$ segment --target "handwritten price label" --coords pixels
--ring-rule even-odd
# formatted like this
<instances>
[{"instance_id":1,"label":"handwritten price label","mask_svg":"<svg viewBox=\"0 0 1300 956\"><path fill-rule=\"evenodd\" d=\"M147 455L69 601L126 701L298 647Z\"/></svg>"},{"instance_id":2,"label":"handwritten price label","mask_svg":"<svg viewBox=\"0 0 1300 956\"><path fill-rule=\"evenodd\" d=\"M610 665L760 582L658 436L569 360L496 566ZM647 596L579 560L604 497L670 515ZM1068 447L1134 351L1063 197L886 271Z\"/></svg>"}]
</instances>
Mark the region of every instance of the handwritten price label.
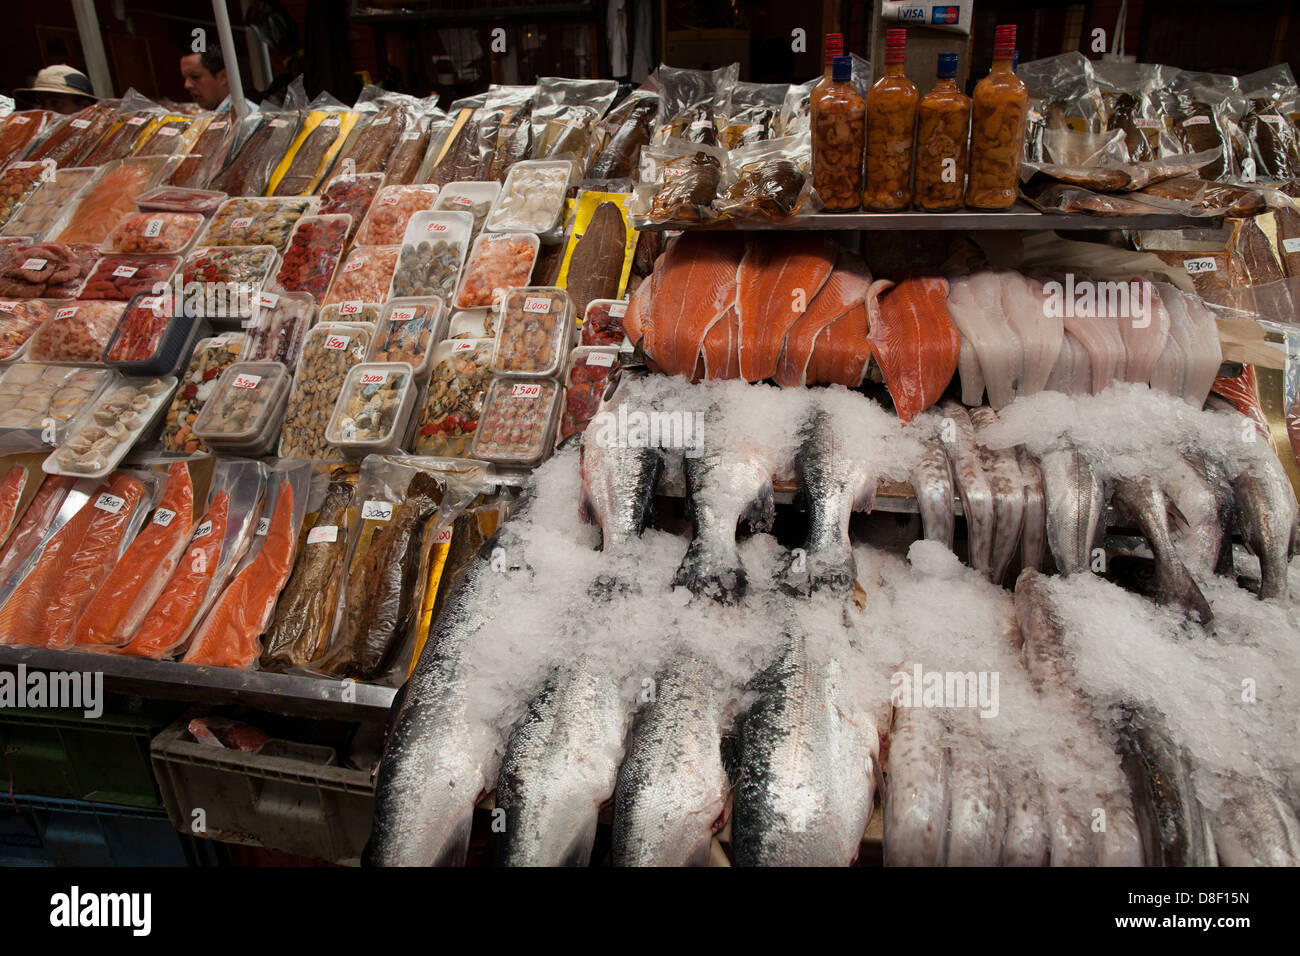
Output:
<instances>
[{"instance_id":1,"label":"handwritten price label","mask_svg":"<svg viewBox=\"0 0 1300 956\"><path fill-rule=\"evenodd\" d=\"M456 195L449 200L451 201L449 202L468 207L473 205L473 201L469 196L463 195Z\"/></svg>"},{"instance_id":2,"label":"handwritten price label","mask_svg":"<svg viewBox=\"0 0 1300 956\"><path fill-rule=\"evenodd\" d=\"M1209 124L1212 120L1206 116L1192 116L1185 120L1182 125L1185 127Z\"/></svg>"},{"instance_id":3,"label":"handwritten price label","mask_svg":"<svg viewBox=\"0 0 1300 956\"><path fill-rule=\"evenodd\" d=\"M162 232L164 224L163 220L156 218L148 221L145 226L144 233L145 236L151 238L159 236Z\"/></svg>"},{"instance_id":4,"label":"handwritten price label","mask_svg":"<svg viewBox=\"0 0 1300 956\"><path fill-rule=\"evenodd\" d=\"M443 528L438 534L435 540L435 544L450 544L452 537L452 528L450 527Z\"/></svg>"},{"instance_id":5,"label":"handwritten price label","mask_svg":"<svg viewBox=\"0 0 1300 956\"><path fill-rule=\"evenodd\" d=\"M142 116L133 116L127 120L127 125L135 126L144 125L146 118Z\"/></svg>"},{"instance_id":6,"label":"handwritten price label","mask_svg":"<svg viewBox=\"0 0 1300 956\"><path fill-rule=\"evenodd\" d=\"M335 543L338 538L338 526L317 526L310 530L307 537L307 544L328 543Z\"/></svg>"},{"instance_id":7,"label":"handwritten price label","mask_svg":"<svg viewBox=\"0 0 1300 956\"><path fill-rule=\"evenodd\" d=\"M259 519L256 531L256 536L264 536L268 533L270 524L270 517L266 516L259 517Z\"/></svg>"},{"instance_id":8,"label":"handwritten price label","mask_svg":"<svg viewBox=\"0 0 1300 956\"><path fill-rule=\"evenodd\" d=\"M426 224L426 233L438 233L445 232L449 229L448 224L442 222L432 221Z\"/></svg>"},{"instance_id":9,"label":"handwritten price label","mask_svg":"<svg viewBox=\"0 0 1300 956\"><path fill-rule=\"evenodd\" d=\"M19 303L16 301L0 301L0 311L3 311L12 313L17 310Z\"/></svg>"},{"instance_id":10,"label":"handwritten price label","mask_svg":"<svg viewBox=\"0 0 1300 956\"><path fill-rule=\"evenodd\" d=\"M1185 260L1184 265L1186 272L1190 275L1195 275L1217 271L1217 266L1216 261L1212 258L1201 258Z\"/></svg>"},{"instance_id":11,"label":"handwritten price label","mask_svg":"<svg viewBox=\"0 0 1300 956\"><path fill-rule=\"evenodd\" d=\"M22 271L42 271L48 263L47 259L33 257L25 260L20 267Z\"/></svg>"},{"instance_id":12,"label":"handwritten price label","mask_svg":"<svg viewBox=\"0 0 1300 956\"><path fill-rule=\"evenodd\" d=\"M522 383L518 383L512 386L511 397L526 398L531 399L540 397L541 391L541 387L540 383L536 384Z\"/></svg>"},{"instance_id":13,"label":"handwritten price label","mask_svg":"<svg viewBox=\"0 0 1300 956\"><path fill-rule=\"evenodd\" d=\"M197 527L192 537L192 540L197 540L207 536L212 532L213 525L211 521L205 521Z\"/></svg>"},{"instance_id":14,"label":"handwritten price label","mask_svg":"<svg viewBox=\"0 0 1300 956\"><path fill-rule=\"evenodd\" d=\"M163 302L162 297L155 296L153 297L146 297L139 300L139 308L142 310L147 310L157 315L161 315L163 311Z\"/></svg>"},{"instance_id":15,"label":"handwritten price label","mask_svg":"<svg viewBox=\"0 0 1300 956\"><path fill-rule=\"evenodd\" d=\"M258 298L258 305L264 308L274 308L278 301L278 294L261 292Z\"/></svg>"},{"instance_id":16,"label":"handwritten price label","mask_svg":"<svg viewBox=\"0 0 1300 956\"><path fill-rule=\"evenodd\" d=\"M614 355L607 353L596 352L598 353L589 353L586 357L586 364L589 366L612 367L614 360Z\"/></svg>"},{"instance_id":17,"label":"handwritten price label","mask_svg":"<svg viewBox=\"0 0 1300 956\"><path fill-rule=\"evenodd\" d=\"M238 229L246 228L252 225L254 217L250 216L239 217L232 220L231 227Z\"/></svg>"},{"instance_id":18,"label":"handwritten price label","mask_svg":"<svg viewBox=\"0 0 1300 956\"><path fill-rule=\"evenodd\" d=\"M173 126L164 126L157 131L157 135L164 136L175 136L180 134L180 130L179 127Z\"/></svg>"},{"instance_id":19,"label":"handwritten price label","mask_svg":"<svg viewBox=\"0 0 1300 956\"><path fill-rule=\"evenodd\" d=\"M355 301L347 301L340 304L340 315L356 315L362 313L363 303L356 299Z\"/></svg>"},{"instance_id":20,"label":"handwritten price label","mask_svg":"<svg viewBox=\"0 0 1300 956\"><path fill-rule=\"evenodd\" d=\"M361 385L377 385L384 384L387 380L388 376L387 372L366 371L361 373L360 378Z\"/></svg>"},{"instance_id":21,"label":"handwritten price label","mask_svg":"<svg viewBox=\"0 0 1300 956\"><path fill-rule=\"evenodd\" d=\"M160 508L154 512L153 523L161 527L167 527L176 516L176 512L166 509Z\"/></svg>"},{"instance_id":22,"label":"handwritten price label","mask_svg":"<svg viewBox=\"0 0 1300 956\"><path fill-rule=\"evenodd\" d=\"M392 310L389 317L390 322L403 322L413 320L416 310L414 307L401 307Z\"/></svg>"},{"instance_id":23,"label":"handwritten price label","mask_svg":"<svg viewBox=\"0 0 1300 956\"><path fill-rule=\"evenodd\" d=\"M1290 253L1295 253L1300 252L1300 237L1295 237L1291 238L1283 239L1283 247L1285 252Z\"/></svg>"},{"instance_id":24,"label":"handwritten price label","mask_svg":"<svg viewBox=\"0 0 1300 956\"><path fill-rule=\"evenodd\" d=\"M54 317L57 319L68 319L73 317L77 314L78 308L76 307L67 307L56 310Z\"/></svg>"},{"instance_id":25,"label":"handwritten price label","mask_svg":"<svg viewBox=\"0 0 1300 956\"><path fill-rule=\"evenodd\" d=\"M70 121L70 125L74 128L79 129L87 129L91 124L89 120L78 118Z\"/></svg>"},{"instance_id":26,"label":"handwritten price label","mask_svg":"<svg viewBox=\"0 0 1300 956\"><path fill-rule=\"evenodd\" d=\"M626 315L627 303L621 302L610 305L609 310L608 309L610 317L617 318L622 318Z\"/></svg>"},{"instance_id":27,"label":"handwritten price label","mask_svg":"<svg viewBox=\"0 0 1300 956\"><path fill-rule=\"evenodd\" d=\"M401 198L396 193L388 193L380 197L379 202L384 205L397 205Z\"/></svg>"},{"instance_id":28,"label":"handwritten price label","mask_svg":"<svg viewBox=\"0 0 1300 956\"><path fill-rule=\"evenodd\" d=\"M365 256L357 256L348 260L343 270L347 274L361 269L365 263Z\"/></svg>"},{"instance_id":29,"label":"handwritten price label","mask_svg":"<svg viewBox=\"0 0 1300 956\"><path fill-rule=\"evenodd\" d=\"M538 297L526 296L522 310L527 313L540 314L546 314L550 312L553 300L545 297Z\"/></svg>"},{"instance_id":30,"label":"handwritten price label","mask_svg":"<svg viewBox=\"0 0 1300 956\"><path fill-rule=\"evenodd\" d=\"M461 340L454 343L452 349L453 354L471 350L475 347L473 342Z\"/></svg>"},{"instance_id":31,"label":"handwritten price label","mask_svg":"<svg viewBox=\"0 0 1300 956\"><path fill-rule=\"evenodd\" d=\"M217 130L224 129L227 125L227 120L223 119L216 119L209 123L207 130Z\"/></svg>"},{"instance_id":32,"label":"handwritten price label","mask_svg":"<svg viewBox=\"0 0 1300 956\"><path fill-rule=\"evenodd\" d=\"M377 128L388 124L391 120L391 116L384 116L378 118L372 122L371 127Z\"/></svg>"},{"instance_id":33,"label":"handwritten price label","mask_svg":"<svg viewBox=\"0 0 1300 956\"><path fill-rule=\"evenodd\" d=\"M332 350L345 350L351 340L347 337L330 334L325 337L324 348Z\"/></svg>"},{"instance_id":34,"label":"handwritten price label","mask_svg":"<svg viewBox=\"0 0 1300 956\"><path fill-rule=\"evenodd\" d=\"M261 376L240 373L236 375L232 383L232 387L244 389L256 389L262 379Z\"/></svg>"},{"instance_id":35,"label":"handwritten price label","mask_svg":"<svg viewBox=\"0 0 1300 956\"><path fill-rule=\"evenodd\" d=\"M364 503L361 515L363 520L382 521L391 521L394 505L392 503L378 500L369 500Z\"/></svg>"},{"instance_id":36,"label":"handwritten price label","mask_svg":"<svg viewBox=\"0 0 1300 956\"><path fill-rule=\"evenodd\" d=\"M340 118L336 116L332 116L323 120L320 125L327 127L336 127L340 126Z\"/></svg>"},{"instance_id":37,"label":"handwritten price label","mask_svg":"<svg viewBox=\"0 0 1300 956\"><path fill-rule=\"evenodd\" d=\"M119 266L113 270L112 275L116 277L130 278L136 274L138 270L137 267L129 266Z\"/></svg>"},{"instance_id":38,"label":"handwritten price label","mask_svg":"<svg viewBox=\"0 0 1300 956\"><path fill-rule=\"evenodd\" d=\"M101 493L97 498L94 504L95 508L111 514L115 514L119 513L125 503L125 499L108 493Z\"/></svg>"}]
</instances>

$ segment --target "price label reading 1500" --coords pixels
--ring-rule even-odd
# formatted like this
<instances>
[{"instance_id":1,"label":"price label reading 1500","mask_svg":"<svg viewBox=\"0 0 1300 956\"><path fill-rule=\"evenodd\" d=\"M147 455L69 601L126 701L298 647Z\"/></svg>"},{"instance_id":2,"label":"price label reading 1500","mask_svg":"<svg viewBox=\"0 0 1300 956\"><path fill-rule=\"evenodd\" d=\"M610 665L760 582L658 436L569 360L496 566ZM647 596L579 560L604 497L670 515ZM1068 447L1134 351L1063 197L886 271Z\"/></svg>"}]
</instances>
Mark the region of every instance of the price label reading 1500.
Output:
<instances>
[{"instance_id":1,"label":"price label reading 1500","mask_svg":"<svg viewBox=\"0 0 1300 956\"><path fill-rule=\"evenodd\" d=\"M541 391L541 387L540 383L531 384L527 383L517 383L512 388L511 397L534 398L540 397Z\"/></svg>"}]
</instances>

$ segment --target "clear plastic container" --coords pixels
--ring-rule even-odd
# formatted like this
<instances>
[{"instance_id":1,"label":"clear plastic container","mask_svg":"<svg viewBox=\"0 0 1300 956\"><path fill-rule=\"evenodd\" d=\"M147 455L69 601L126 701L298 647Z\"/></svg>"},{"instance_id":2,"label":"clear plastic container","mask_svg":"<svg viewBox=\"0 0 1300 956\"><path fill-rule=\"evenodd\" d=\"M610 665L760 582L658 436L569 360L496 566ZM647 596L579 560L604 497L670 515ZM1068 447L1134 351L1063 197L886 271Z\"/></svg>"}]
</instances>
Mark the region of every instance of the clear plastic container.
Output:
<instances>
[{"instance_id":1,"label":"clear plastic container","mask_svg":"<svg viewBox=\"0 0 1300 956\"><path fill-rule=\"evenodd\" d=\"M25 299L0 301L0 362L9 363L21 360L31 338L43 323L51 317L56 309L70 303L54 300Z\"/></svg>"},{"instance_id":2,"label":"clear plastic container","mask_svg":"<svg viewBox=\"0 0 1300 956\"><path fill-rule=\"evenodd\" d=\"M443 339L446 327L443 304L437 297L391 299L383 308L369 356L370 362L405 362L410 364L416 377L426 379L430 369L434 346Z\"/></svg>"},{"instance_id":3,"label":"clear plastic container","mask_svg":"<svg viewBox=\"0 0 1300 956\"><path fill-rule=\"evenodd\" d=\"M113 470L166 406L176 385L176 378L170 376L163 378L121 379L119 384L108 389L96 399L92 407L81 414L71 428L68 436L44 462L42 468L47 473L89 478L102 478Z\"/></svg>"},{"instance_id":4,"label":"clear plastic container","mask_svg":"<svg viewBox=\"0 0 1300 956\"><path fill-rule=\"evenodd\" d=\"M558 226L564 209L564 202L574 166L569 160L519 161L511 167L501 191L486 221L486 229L495 232L531 232L542 234L550 232Z\"/></svg>"},{"instance_id":5,"label":"clear plastic container","mask_svg":"<svg viewBox=\"0 0 1300 956\"><path fill-rule=\"evenodd\" d=\"M466 309L496 306L502 293L507 289L526 286L531 279L541 241L535 233L483 233L477 238L463 272L455 303L457 307Z\"/></svg>"},{"instance_id":6,"label":"clear plastic container","mask_svg":"<svg viewBox=\"0 0 1300 956\"><path fill-rule=\"evenodd\" d=\"M388 298L393 275L397 265L400 246L365 246L357 245L336 273L323 305L347 302L358 302L382 304Z\"/></svg>"},{"instance_id":7,"label":"clear plastic container","mask_svg":"<svg viewBox=\"0 0 1300 956\"><path fill-rule=\"evenodd\" d=\"M432 209L437 199L439 188L435 185L393 185L381 189L372 202L355 239L356 245L396 245L402 242L410 220L416 213Z\"/></svg>"},{"instance_id":8,"label":"clear plastic container","mask_svg":"<svg viewBox=\"0 0 1300 956\"><path fill-rule=\"evenodd\" d=\"M362 457L368 454L385 454L399 452L416 399L413 368L406 362L369 362L353 366L349 371L326 431L326 439L333 446L354 457Z\"/></svg>"},{"instance_id":9,"label":"clear plastic container","mask_svg":"<svg viewBox=\"0 0 1300 956\"><path fill-rule=\"evenodd\" d=\"M173 315L166 297L140 294L132 299L104 353L103 363L117 368L125 374L137 376L175 375L180 372L196 340L207 331L207 324L202 320Z\"/></svg>"},{"instance_id":10,"label":"clear plastic container","mask_svg":"<svg viewBox=\"0 0 1300 956\"><path fill-rule=\"evenodd\" d=\"M226 193L212 190L192 189L173 186L161 186L139 195L134 202L140 211L157 211L183 213L195 213L206 216L214 212L229 198Z\"/></svg>"},{"instance_id":11,"label":"clear plastic container","mask_svg":"<svg viewBox=\"0 0 1300 956\"><path fill-rule=\"evenodd\" d=\"M445 339L453 340L487 338L495 339L497 324L495 310L486 308L457 311L452 314Z\"/></svg>"},{"instance_id":12,"label":"clear plastic container","mask_svg":"<svg viewBox=\"0 0 1300 956\"><path fill-rule=\"evenodd\" d=\"M32 337L29 343L27 356L29 360L49 364L98 365L105 350L127 307L126 302L91 301L74 303L57 308Z\"/></svg>"},{"instance_id":13,"label":"clear plastic container","mask_svg":"<svg viewBox=\"0 0 1300 956\"><path fill-rule=\"evenodd\" d=\"M101 250L107 254L121 253L155 255L160 254L181 254L188 248L204 223L204 217L196 213L141 212L128 215L119 221L102 245Z\"/></svg>"},{"instance_id":14,"label":"clear plastic container","mask_svg":"<svg viewBox=\"0 0 1300 956\"><path fill-rule=\"evenodd\" d=\"M101 176L101 169L94 167L76 167L56 171L53 178L43 183L40 187L9 220L0 232L4 237L25 236L35 239L57 234L76 208L81 196Z\"/></svg>"},{"instance_id":15,"label":"clear plastic container","mask_svg":"<svg viewBox=\"0 0 1300 956\"><path fill-rule=\"evenodd\" d=\"M501 192L501 182L474 182L449 182L442 190L434 207L434 210L464 212L471 214L473 221L473 234L477 235L482 229L494 203Z\"/></svg>"},{"instance_id":16,"label":"clear plastic container","mask_svg":"<svg viewBox=\"0 0 1300 956\"><path fill-rule=\"evenodd\" d=\"M187 369L180 377L176 392L166 414L161 441L162 448L166 451L184 454L191 454L205 450L205 445L193 434L193 425L202 409L214 392L221 374L231 365L248 357L248 337L245 333L231 332L199 340L193 349Z\"/></svg>"},{"instance_id":17,"label":"clear plastic container","mask_svg":"<svg viewBox=\"0 0 1300 956\"><path fill-rule=\"evenodd\" d=\"M108 382L117 376L108 370L21 363L17 363L6 368L0 379L0 429L26 429L41 442L50 436L43 434L47 421L53 420L56 428L55 441L60 441L68 423L78 415L97 397Z\"/></svg>"},{"instance_id":18,"label":"clear plastic container","mask_svg":"<svg viewBox=\"0 0 1300 956\"><path fill-rule=\"evenodd\" d=\"M384 173L368 173L354 176L337 175L321 193L319 211L320 215L349 214L352 218L348 239L353 240L384 181Z\"/></svg>"},{"instance_id":19,"label":"clear plastic container","mask_svg":"<svg viewBox=\"0 0 1300 956\"><path fill-rule=\"evenodd\" d=\"M222 372L211 397L204 405L194 422L193 431L196 438L214 450L254 457L268 453L275 444L292 380L289 371L280 362L259 362L247 361L233 363Z\"/></svg>"},{"instance_id":20,"label":"clear plastic container","mask_svg":"<svg viewBox=\"0 0 1300 956\"><path fill-rule=\"evenodd\" d=\"M256 246L269 245L279 252L287 246L294 226L298 219L315 211L318 201L313 197L291 197L277 198L263 197L259 198L232 198L223 203L211 220L198 244L209 246Z\"/></svg>"},{"instance_id":21,"label":"clear plastic container","mask_svg":"<svg viewBox=\"0 0 1300 956\"><path fill-rule=\"evenodd\" d=\"M78 293L78 299L85 300L107 299L117 301L127 301L137 294L152 292L155 286L169 281L181 264L181 257L173 255L138 255L112 254L99 259Z\"/></svg>"},{"instance_id":22,"label":"clear plastic container","mask_svg":"<svg viewBox=\"0 0 1300 956\"><path fill-rule=\"evenodd\" d=\"M16 242L0 247L0 293L6 298L75 298L99 258L97 246L83 243L38 242Z\"/></svg>"},{"instance_id":23,"label":"clear plastic container","mask_svg":"<svg viewBox=\"0 0 1300 956\"><path fill-rule=\"evenodd\" d=\"M322 300L327 292L343 254L351 227L351 217L345 214L304 216L298 220L288 247L283 256L275 281L276 287L286 292L303 292L311 294L316 301Z\"/></svg>"},{"instance_id":24,"label":"clear plastic container","mask_svg":"<svg viewBox=\"0 0 1300 956\"><path fill-rule=\"evenodd\" d=\"M429 385L425 392L412 446L415 454L444 457L467 457L481 413L488 386L492 382L491 358L495 343L493 339L482 338L440 342L433 350Z\"/></svg>"},{"instance_id":25,"label":"clear plastic container","mask_svg":"<svg viewBox=\"0 0 1300 956\"><path fill-rule=\"evenodd\" d=\"M430 211L417 213L412 217L407 228L389 291L389 297L404 297L436 296L448 303L454 295L469 246L472 220L468 213Z\"/></svg>"},{"instance_id":26,"label":"clear plastic container","mask_svg":"<svg viewBox=\"0 0 1300 956\"><path fill-rule=\"evenodd\" d=\"M186 288L185 301L186 313L199 313L191 317L203 317L215 322L238 322L252 317L257 309L258 295L278 266L279 256L272 246L201 246L189 254L183 265L183 283ZM190 284L198 285L197 295L191 295Z\"/></svg>"},{"instance_id":27,"label":"clear plastic container","mask_svg":"<svg viewBox=\"0 0 1300 956\"><path fill-rule=\"evenodd\" d=\"M611 377L619 367L619 348L610 346L580 346L572 350L565 378L564 403L558 437L560 441L575 433L583 430L595 415Z\"/></svg>"},{"instance_id":28,"label":"clear plastic container","mask_svg":"<svg viewBox=\"0 0 1300 956\"><path fill-rule=\"evenodd\" d=\"M307 333L290 395L279 445L279 457L309 459L336 459L339 452L330 446L325 433L349 369L364 361L372 335L364 327L334 323L321 323Z\"/></svg>"},{"instance_id":29,"label":"clear plastic container","mask_svg":"<svg viewBox=\"0 0 1300 956\"><path fill-rule=\"evenodd\" d=\"M561 389L556 381L497 377L490 384L470 452L470 457L508 467L530 468L540 464L550 454L557 422Z\"/></svg>"},{"instance_id":30,"label":"clear plastic container","mask_svg":"<svg viewBox=\"0 0 1300 956\"><path fill-rule=\"evenodd\" d=\"M583 346L620 346L624 340L623 320L629 303L625 300L605 299L595 299L588 304L581 327L581 341Z\"/></svg>"},{"instance_id":31,"label":"clear plastic container","mask_svg":"<svg viewBox=\"0 0 1300 956\"><path fill-rule=\"evenodd\" d=\"M320 310L320 322L336 322L359 323L377 327L382 316L383 305L376 303L365 303L354 300L326 306Z\"/></svg>"},{"instance_id":32,"label":"clear plastic container","mask_svg":"<svg viewBox=\"0 0 1300 956\"><path fill-rule=\"evenodd\" d=\"M316 307L313 298L305 293L278 293L262 292L258 298L258 312L249 329L249 344L245 359L255 361L275 361L284 364L291 373L295 371L303 339L315 321Z\"/></svg>"},{"instance_id":33,"label":"clear plastic container","mask_svg":"<svg viewBox=\"0 0 1300 956\"><path fill-rule=\"evenodd\" d=\"M491 367L497 374L531 378L559 378L563 371L573 338L574 324L572 304L566 292L556 287L524 287L510 290L505 297L499 317L501 326L498 333Z\"/></svg>"},{"instance_id":34,"label":"clear plastic container","mask_svg":"<svg viewBox=\"0 0 1300 956\"><path fill-rule=\"evenodd\" d=\"M5 225L18 211L27 199L31 197L41 186L46 167L39 163L10 163L0 174L0 226Z\"/></svg>"}]
</instances>

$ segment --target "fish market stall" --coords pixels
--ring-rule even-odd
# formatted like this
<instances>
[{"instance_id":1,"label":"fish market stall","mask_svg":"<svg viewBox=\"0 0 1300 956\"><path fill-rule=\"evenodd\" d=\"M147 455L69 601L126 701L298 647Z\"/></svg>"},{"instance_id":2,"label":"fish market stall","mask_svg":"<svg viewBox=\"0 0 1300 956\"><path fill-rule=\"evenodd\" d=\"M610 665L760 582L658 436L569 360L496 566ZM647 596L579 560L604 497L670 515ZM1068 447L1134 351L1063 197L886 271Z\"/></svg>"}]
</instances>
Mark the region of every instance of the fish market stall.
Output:
<instances>
[{"instance_id":1,"label":"fish market stall","mask_svg":"<svg viewBox=\"0 0 1300 956\"><path fill-rule=\"evenodd\" d=\"M223 808L209 838L368 865L1292 865L1300 860L1294 754L1300 633L1294 623L1299 421L1300 138L1290 71L1229 77L1063 56L1013 66L1014 26L993 35L991 70L965 96L946 53L932 77L905 76L906 30L888 30L877 76L828 35L825 75L802 86L741 82L738 69L659 68L653 88L553 76L444 103L370 88L351 106L290 91L258 112L175 116L130 96L64 120L17 113L0 121L0 192L0 673L96 673L113 699L181 704L153 734L151 799L182 832L196 806ZM321 812L296 830L259 813L245 780ZM1235 708L1237 673L1261 675L1249 721Z\"/></svg>"}]
</instances>

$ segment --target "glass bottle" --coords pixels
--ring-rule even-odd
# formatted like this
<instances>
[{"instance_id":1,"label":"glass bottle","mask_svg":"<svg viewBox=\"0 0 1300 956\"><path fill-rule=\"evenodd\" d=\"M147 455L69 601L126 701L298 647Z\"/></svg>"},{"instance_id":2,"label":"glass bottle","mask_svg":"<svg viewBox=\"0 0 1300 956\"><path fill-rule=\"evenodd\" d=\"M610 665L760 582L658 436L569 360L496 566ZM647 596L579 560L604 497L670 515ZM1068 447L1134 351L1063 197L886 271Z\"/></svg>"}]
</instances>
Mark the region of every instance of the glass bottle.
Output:
<instances>
[{"instance_id":1,"label":"glass bottle","mask_svg":"<svg viewBox=\"0 0 1300 956\"><path fill-rule=\"evenodd\" d=\"M957 53L940 53L938 59L937 79L934 87L921 99L918 107L917 136L914 181L914 204L920 210L933 212L952 211L962 206L971 106L971 101L958 88L955 80L958 60Z\"/></svg>"},{"instance_id":2,"label":"glass bottle","mask_svg":"<svg viewBox=\"0 0 1300 956\"><path fill-rule=\"evenodd\" d=\"M977 84L972 100L972 117L968 171L964 204L975 209L998 211L1010 208L1016 201L1028 103L1026 85L1012 72L1012 59L1015 47L1016 25L1001 25L996 28L993 66L989 74Z\"/></svg>"},{"instance_id":3,"label":"glass bottle","mask_svg":"<svg viewBox=\"0 0 1300 956\"><path fill-rule=\"evenodd\" d=\"M884 72L867 93L866 185L863 196L863 207L883 211L903 210L910 206L914 136L919 93L917 88L904 74L906 31L902 29L887 30Z\"/></svg>"},{"instance_id":4,"label":"glass bottle","mask_svg":"<svg viewBox=\"0 0 1300 956\"><path fill-rule=\"evenodd\" d=\"M812 101L812 150L813 184L827 212L857 210L862 183L862 158L865 140L865 121L866 105L852 81L852 62L849 56L836 56L833 65L832 81Z\"/></svg>"}]
</instances>

